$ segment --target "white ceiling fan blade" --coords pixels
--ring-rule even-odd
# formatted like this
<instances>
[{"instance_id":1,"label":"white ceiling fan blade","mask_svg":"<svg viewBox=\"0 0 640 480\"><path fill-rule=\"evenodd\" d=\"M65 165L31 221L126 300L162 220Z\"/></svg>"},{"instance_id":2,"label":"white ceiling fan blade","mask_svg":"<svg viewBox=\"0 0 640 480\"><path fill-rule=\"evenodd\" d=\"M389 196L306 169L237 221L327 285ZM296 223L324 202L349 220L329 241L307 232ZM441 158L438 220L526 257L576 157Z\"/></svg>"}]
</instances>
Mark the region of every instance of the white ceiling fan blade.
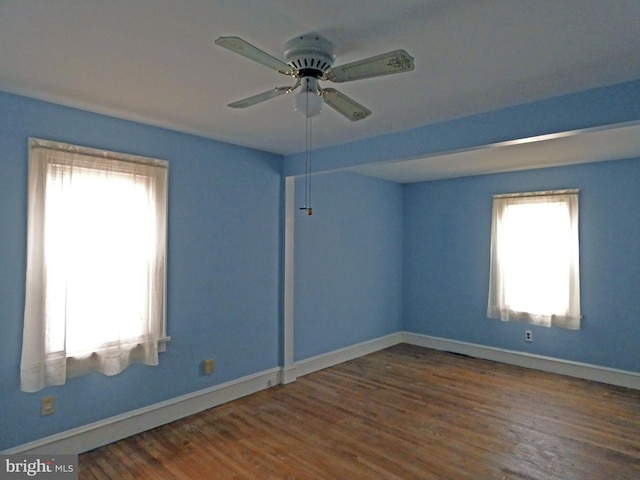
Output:
<instances>
[{"instance_id":1,"label":"white ceiling fan blade","mask_svg":"<svg viewBox=\"0 0 640 480\"><path fill-rule=\"evenodd\" d=\"M321 93L325 103L352 121L362 120L370 115L371 111L340 92L332 88L321 89Z\"/></svg>"},{"instance_id":2,"label":"white ceiling fan blade","mask_svg":"<svg viewBox=\"0 0 640 480\"><path fill-rule=\"evenodd\" d=\"M252 60L275 70L285 75L296 76L297 70L289 65L254 46L239 37L232 36L230 37L220 37L215 40L215 44L228 49L229 50Z\"/></svg>"},{"instance_id":3,"label":"white ceiling fan blade","mask_svg":"<svg viewBox=\"0 0 640 480\"><path fill-rule=\"evenodd\" d=\"M231 103L227 106L234 108L245 108L270 99L281 95L289 93L296 89L300 85L300 80L293 86L281 87L277 87L268 91Z\"/></svg>"},{"instance_id":4,"label":"white ceiling fan blade","mask_svg":"<svg viewBox=\"0 0 640 480\"><path fill-rule=\"evenodd\" d=\"M410 71L414 69L414 59L405 50L397 50L390 52L332 68L328 71L327 80L335 82L345 82L385 75L400 73Z\"/></svg>"}]
</instances>

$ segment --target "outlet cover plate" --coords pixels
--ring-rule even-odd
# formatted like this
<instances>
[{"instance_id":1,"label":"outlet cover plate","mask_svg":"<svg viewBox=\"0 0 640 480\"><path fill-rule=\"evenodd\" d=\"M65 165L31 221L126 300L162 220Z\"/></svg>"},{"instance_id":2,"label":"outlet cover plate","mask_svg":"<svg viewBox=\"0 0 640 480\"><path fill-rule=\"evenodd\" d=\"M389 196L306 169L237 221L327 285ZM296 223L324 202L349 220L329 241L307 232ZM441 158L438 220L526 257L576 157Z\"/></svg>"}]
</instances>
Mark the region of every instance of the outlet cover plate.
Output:
<instances>
[{"instance_id":1,"label":"outlet cover plate","mask_svg":"<svg viewBox=\"0 0 640 480\"><path fill-rule=\"evenodd\" d=\"M207 359L203 361L203 371L204 375L209 375L213 373L214 371L214 360L212 359Z\"/></svg>"},{"instance_id":2,"label":"outlet cover plate","mask_svg":"<svg viewBox=\"0 0 640 480\"><path fill-rule=\"evenodd\" d=\"M50 396L51 397L46 397L41 400L41 416L44 416L52 414L55 412L55 404L54 397Z\"/></svg>"}]
</instances>

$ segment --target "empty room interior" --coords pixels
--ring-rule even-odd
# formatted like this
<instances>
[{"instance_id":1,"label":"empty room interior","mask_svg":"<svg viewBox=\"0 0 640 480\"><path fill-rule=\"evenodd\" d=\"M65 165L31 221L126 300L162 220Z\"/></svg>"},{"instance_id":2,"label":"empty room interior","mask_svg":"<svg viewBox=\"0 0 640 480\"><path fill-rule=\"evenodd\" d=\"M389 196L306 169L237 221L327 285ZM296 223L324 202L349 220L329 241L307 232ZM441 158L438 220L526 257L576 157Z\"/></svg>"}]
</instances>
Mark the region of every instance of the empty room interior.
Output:
<instances>
[{"instance_id":1,"label":"empty room interior","mask_svg":"<svg viewBox=\"0 0 640 480\"><path fill-rule=\"evenodd\" d=\"M152 0L92 2L81 0L2 0L0 6L0 452L5 455L79 455L80 478L313 478L640 479L640 3L636 0L326 0Z\"/></svg>"}]
</instances>

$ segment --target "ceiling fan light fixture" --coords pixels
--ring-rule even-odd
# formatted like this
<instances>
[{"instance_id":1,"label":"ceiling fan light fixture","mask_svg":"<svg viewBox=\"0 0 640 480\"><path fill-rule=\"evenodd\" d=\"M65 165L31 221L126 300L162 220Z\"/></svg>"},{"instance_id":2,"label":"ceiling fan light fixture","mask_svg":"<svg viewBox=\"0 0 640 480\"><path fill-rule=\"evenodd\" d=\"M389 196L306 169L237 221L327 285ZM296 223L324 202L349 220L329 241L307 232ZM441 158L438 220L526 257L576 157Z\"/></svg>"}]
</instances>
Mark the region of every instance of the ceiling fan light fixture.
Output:
<instances>
[{"instance_id":1,"label":"ceiling fan light fixture","mask_svg":"<svg viewBox=\"0 0 640 480\"><path fill-rule=\"evenodd\" d=\"M359 103L333 88L319 88L317 81L327 81L340 83L405 72L414 70L414 59L405 50L396 50L345 64L333 66L335 58L333 43L315 32L294 37L284 45L284 56L285 62L269 54L238 37L219 37L214 43L237 54L273 69L280 73L297 78L296 85L275 88L228 104L233 108L245 108L281 95L291 93L302 85L301 94L295 99L295 109L304 114L307 119L320 114L323 102L351 121L360 121L371 115L371 111Z\"/></svg>"},{"instance_id":2,"label":"ceiling fan light fixture","mask_svg":"<svg viewBox=\"0 0 640 480\"><path fill-rule=\"evenodd\" d=\"M323 99L318 89L317 80L315 77L303 77L301 80L301 89L295 96L295 111L302 113L307 118L313 117L318 115L321 113L323 104Z\"/></svg>"}]
</instances>

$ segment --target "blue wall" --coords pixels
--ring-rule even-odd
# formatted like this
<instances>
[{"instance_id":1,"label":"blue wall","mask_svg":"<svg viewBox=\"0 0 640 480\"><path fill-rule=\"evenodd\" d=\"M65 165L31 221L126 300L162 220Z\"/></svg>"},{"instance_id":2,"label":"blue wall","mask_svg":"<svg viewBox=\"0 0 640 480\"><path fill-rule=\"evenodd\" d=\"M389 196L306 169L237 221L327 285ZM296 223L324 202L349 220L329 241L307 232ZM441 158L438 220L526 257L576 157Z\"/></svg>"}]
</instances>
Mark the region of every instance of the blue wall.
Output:
<instances>
[{"instance_id":1,"label":"blue wall","mask_svg":"<svg viewBox=\"0 0 640 480\"><path fill-rule=\"evenodd\" d=\"M640 372L640 352L635 339L640 338L640 223L640 164L637 159L412 184L403 186L403 220L402 329L406 331L632 371ZM314 170L327 173L313 177L314 185L341 185L336 194L327 188L331 219L296 228L296 330L296 360L361 340L364 336L333 338L326 325L339 332L346 327L337 317L346 307L350 292L356 302L375 291L359 285L354 267L370 275L364 256L361 264L350 262L345 250L357 251L357 242L368 248L368 233L380 228L386 222L371 220L369 229L358 226L366 209L357 203L358 191L366 181L360 177L331 172L341 167L416 157L430 153L467 148L502 141L565 131L640 120L640 81L633 81L495 111L314 151ZM557 188L581 188L581 268L583 324L578 332L486 319L488 281L491 201L494 193ZM284 175L296 175L302 172L304 155L285 156ZM369 204L384 204L384 192L370 189ZM393 280L397 272L389 265L374 261L381 275L387 271ZM523 329L534 329L534 343L524 343ZM351 231L344 228L343 212L351 212ZM359 331L375 332L374 328L359 326ZM356 192L343 198L339 191ZM313 220L323 210L317 206Z\"/></svg>"},{"instance_id":2,"label":"blue wall","mask_svg":"<svg viewBox=\"0 0 640 480\"><path fill-rule=\"evenodd\" d=\"M311 180L313 216L297 211L295 219L295 251L294 358L299 360L400 331L402 318L402 185L349 173L343 172L313 176ZM304 206L304 178L295 181L296 207Z\"/></svg>"},{"instance_id":3,"label":"blue wall","mask_svg":"<svg viewBox=\"0 0 640 480\"><path fill-rule=\"evenodd\" d=\"M282 157L12 95L0 93L0 331L0 450L36 439L279 365L280 299L281 174ZM120 375L109 377L96 374L69 380L65 386L46 389L33 395L19 392L19 366L21 349L26 253L27 140L29 136L165 159L170 162L169 179L168 334L172 337L158 367L133 366ZM56 397L56 414L45 417L39 415L40 399L49 395ZM210 376L199 375L199 363L208 356L216 360L216 373Z\"/></svg>"},{"instance_id":4,"label":"blue wall","mask_svg":"<svg viewBox=\"0 0 640 480\"><path fill-rule=\"evenodd\" d=\"M279 156L11 95L0 93L0 394L0 450L270 368L282 365L282 321L283 177L304 172L303 155ZM318 174L312 178L314 216L295 213L295 359L299 360L402 330L640 372L640 353L633 345L640 334L640 263L640 187L640 159L457 179L403 186L346 172ZM18 391L25 273L27 161L27 138L31 136L164 159L170 161L168 327L172 339L157 368L134 366L114 378L95 374L67 381L67 385L28 395ZM491 196L499 192L567 187L581 188L581 260L583 329L577 332L533 327L534 343L523 343L524 325L485 319L487 287ZM640 119L640 80L450 121L343 145L314 151L314 170L319 173L369 162L388 161L524 137ZM40 398L56 396L56 415L39 417ZM200 361L210 357L216 359L216 374L199 376ZM296 179L296 207L303 205L303 179Z\"/></svg>"},{"instance_id":5,"label":"blue wall","mask_svg":"<svg viewBox=\"0 0 640 480\"><path fill-rule=\"evenodd\" d=\"M640 162L636 159L490 175L406 185L404 191L404 330L416 333L632 371L640 372L640 353L637 340L640 336ZM540 327L514 322L505 323L486 318L489 273L492 194L562 188L580 188L581 307L584 317L580 331ZM533 330L534 343L524 342L524 329Z\"/></svg>"}]
</instances>

